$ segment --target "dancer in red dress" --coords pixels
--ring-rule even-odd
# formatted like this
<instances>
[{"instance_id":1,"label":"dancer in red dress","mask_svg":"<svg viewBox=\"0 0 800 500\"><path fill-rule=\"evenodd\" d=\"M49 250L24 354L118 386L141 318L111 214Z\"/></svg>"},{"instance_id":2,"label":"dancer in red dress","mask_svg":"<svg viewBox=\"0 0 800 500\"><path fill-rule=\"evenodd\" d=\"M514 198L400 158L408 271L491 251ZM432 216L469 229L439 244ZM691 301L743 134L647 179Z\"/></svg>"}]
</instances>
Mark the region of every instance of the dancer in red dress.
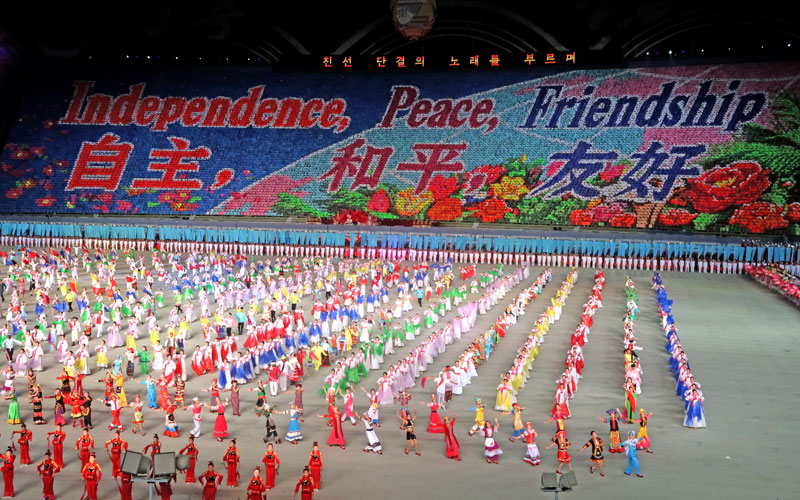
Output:
<instances>
[{"instance_id":1,"label":"dancer in red dress","mask_svg":"<svg viewBox=\"0 0 800 500\"><path fill-rule=\"evenodd\" d=\"M147 454L149 449L150 451L151 460L154 460L154 456L159 453L160 453L161 449L161 444L158 435L154 434L152 442L145 446L142 453Z\"/></svg>"},{"instance_id":2,"label":"dancer in red dress","mask_svg":"<svg viewBox=\"0 0 800 500\"><path fill-rule=\"evenodd\" d=\"M444 426L442 425L442 421L438 413L439 406L436 394L431 394L431 402L429 403L420 402L420 404L427 405L430 409L430 416L429 425L427 429L427 433L441 433L445 432Z\"/></svg>"},{"instance_id":3,"label":"dancer in red dress","mask_svg":"<svg viewBox=\"0 0 800 500\"><path fill-rule=\"evenodd\" d=\"M266 488L264 480L260 476L260 467L254 467L253 475L248 483L246 500L266 500Z\"/></svg>"},{"instance_id":4,"label":"dancer in red dress","mask_svg":"<svg viewBox=\"0 0 800 500\"><path fill-rule=\"evenodd\" d=\"M112 477L115 478L119 477L120 473L121 457L123 450L128 450L128 442L120 438L120 432L116 431L114 434L114 438L106 442L104 446L111 459L112 465ZM109 451L109 446L111 447Z\"/></svg>"},{"instance_id":5,"label":"dancer in red dress","mask_svg":"<svg viewBox=\"0 0 800 500\"><path fill-rule=\"evenodd\" d=\"M566 463L572 473L573 469L571 463L571 458L568 452L568 448L570 444L566 437L565 433L558 433L551 444L544 449L548 449L552 447L557 447L558 450L557 455L557 459L559 463L556 472L561 475L561 467Z\"/></svg>"},{"instance_id":6,"label":"dancer in red dress","mask_svg":"<svg viewBox=\"0 0 800 500\"><path fill-rule=\"evenodd\" d=\"M131 475L124 472L120 474L120 483L119 481L118 486L120 493L120 500L132 500L132 487L133 483Z\"/></svg>"},{"instance_id":7,"label":"dancer in red dress","mask_svg":"<svg viewBox=\"0 0 800 500\"><path fill-rule=\"evenodd\" d=\"M218 396L214 406L205 405L210 408L212 412L217 412L217 417L215 423L213 434L216 438L218 442L222 442L223 438L228 437L227 426L227 422L225 416L225 407L229 404L229 400L226 399L225 403L221 403Z\"/></svg>"},{"instance_id":8,"label":"dancer in red dress","mask_svg":"<svg viewBox=\"0 0 800 500\"><path fill-rule=\"evenodd\" d=\"M240 461L240 457L235 440L231 440L231 443L223 456L223 460L227 465L227 486L232 487L238 486L238 479L239 475L238 470L238 466Z\"/></svg>"},{"instance_id":9,"label":"dancer in red dress","mask_svg":"<svg viewBox=\"0 0 800 500\"><path fill-rule=\"evenodd\" d=\"M345 449L345 440L342 429L341 420L341 413L336 405L328 407L330 408L330 413L325 415L316 415L320 418L329 418L330 420L328 425L332 427L327 443L330 446L338 446L342 449Z\"/></svg>"},{"instance_id":10,"label":"dancer in red dress","mask_svg":"<svg viewBox=\"0 0 800 500\"><path fill-rule=\"evenodd\" d=\"M264 455L262 461L265 465L265 471L264 484L266 489L272 489L275 484L275 478L278 473L280 465L280 460L277 453L273 448L273 444L269 442L268 448Z\"/></svg>"},{"instance_id":11,"label":"dancer in red dress","mask_svg":"<svg viewBox=\"0 0 800 500\"><path fill-rule=\"evenodd\" d=\"M196 483L195 470L194 472L197 458L199 454L199 450L194 443L194 436L189 436L189 443L179 451L179 455L187 454L190 458L190 463L188 468L184 472L186 476L185 479L185 483Z\"/></svg>"},{"instance_id":12,"label":"dancer in red dress","mask_svg":"<svg viewBox=\"0 0 800 500\"><path fill-rule=\"evenodd\" d=\"M202 500L216 500L217 487L221 485L223 478L223 476L215 471L213 461L209 461L207 471L202 474L198 477L198 481L203 485L203 493Z\"/></svg>"},{"instance_id":13,"label":"dancer in red dress","mask_svg":"<svg viewBox=\"0 0 800 500\"><path fill-rule=\"evenodd\" d=\"M98 500L97 486L102 477L102 472L100 467L96 460L95 453L92 452L87 463L81 468L81 474L85 482L84 500Z\"/></svg>"},{"instance_id":14,"label":"dancer in red dress","mask_svg":"<svg viewBox=\"0 0 800 500\"><path fill-rule=\"evenodd\" d=\"M460 447L454 431L454 425L456 421L455 413L453 413L452 417L446 415L442 424L445 440L446 452L446 457L459 461L461 460L460 455Z\"/></svg>"},{"instance_id":15,"label":"dancer in red dress","mask_svg":"<svg viewBox=\"0 0 800 500\"><path fill-rule=\"evenodd\" d=\"M14 430L11 434L20 434L20 437L17 442L19 443L20 447L20 465L26 465L31 464L29 443L32 439L32 432L28 430L24 422L19 430Z\"/></svg>"},{"instance_id":16,"label":"dancer in red dress","mask_svg":"<svg viewBox=\"0 0 800 500\"><path fill-rule=\"evenodd\" d=\"M63 445L66 435L62 430L62 425L57 423L56 430L47 433L48 439L49 441L51 434L53 437L51 442L53 449L53 458L60 469L64 469L63 456Z\"/></svg>"},{"instance_id":17,"label":"dancer in red dress","mask_svg":"<svg viewBox=\"0 0 800 500\"><path fill-rule=\"evenodd\" d=\"M53 484L54 474L60 471L60 469L56 462L51 457L51 452L47 451L45 454L45 458L37 467L37 472L41 475L43 484L43 500L55 500L55 496L53 488Z\"/></svg>"},{"instance_id":18,"label":"dancer in red dress","mask_svg":"<svg viewBox=\"0 0 800 500\"><path fill-rule=\"evenodd\" d=\"M176 475L173 474L168 481L164 482L156 483L154 486L156 493L160 495L162 500L170 500L173 492L171 488L171 482L177 482Z\"/></svg>"},{"instance_id":19,"label":"dancer in red dress","mask_svg":"<svg viewBox=\"0 0 800 500\"><path fill-rule=\"evenodd\" d=\"M314 482L314 489L321 489L321 472L323 468L323 464L321 458L321 453L317 442L314 442L310 456L308 467L312 478Z\"/></svg>"},{"instance_id":20,"label":"dancer in red dress","mask_svg":"<svg viewBox=\"0 0 800 500\"><path fill-rule=\"evenodd\" d=\"M94 439L90 436L87 428L83 428L81 437L76 441L75 450L79 452L81 463L81 472L89 461L90 457L90 449L94 449Z\"/></svg>"},{"instance_id":21,"label":"dancer in red dress","mask_svg":"<svg viewBox=\"0 0 800 500\"><path fill-rule=\"evenodd\" d=\"M14 497L14 486L13 482L14 478L14 463L16 456L12 454L12 449L9 447L4 455L0 458L2 462L0 465L0 470L2 472L4 483L4 497Z\"/></svg>"},{"instance_id":22,"label":"dancer in red dress","mask_svg":"<svg viewBox=\"0 0 800 500\"><path fill-rule=\"evenodd\" d=\"M310 475L309 467L305 467L303 471L303 475L298 481L296 485L294 494L296 498L298 492L302 493L301 494L301 500L312 500L315 488L315 484L313 479Z\"/></svg>"}]
</instances>

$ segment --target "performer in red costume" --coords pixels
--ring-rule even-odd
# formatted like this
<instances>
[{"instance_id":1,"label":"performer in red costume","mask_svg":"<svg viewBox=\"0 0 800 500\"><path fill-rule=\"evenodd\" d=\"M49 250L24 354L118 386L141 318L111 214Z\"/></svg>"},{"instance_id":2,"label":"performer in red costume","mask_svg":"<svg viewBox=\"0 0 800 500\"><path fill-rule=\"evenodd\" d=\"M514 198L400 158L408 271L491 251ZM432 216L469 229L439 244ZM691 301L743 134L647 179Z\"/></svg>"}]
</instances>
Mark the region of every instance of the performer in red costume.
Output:
<instances>
[{"instance_id":1,"label":"performer in red costume","mask_svg":"<svg viewBox=\"0 0 800 500\"><path fill-rule=\"evenodd\" d=\"M3 463L0 463L0 470L2 472L4 483L4 497L14 497L14 486L13 482L14 478L14 461L17 457L12 454L12 448L9 447L4 455L0 459Z\"/></svg>"},{"instance_id":2,"label":"performer in red costume","mask_svg":"<svg viewBox=\"0 0 800 500\"><path fill-rule=\"evenodd\" d=\"M51 452L47 451L45 454L45 458L37 467L37 472L41 475L43 484L43 500L55 500L55 496L53 488L53 484L54 474L60 471L60 467L58 465L51 457Z\"/></svg>"},{"instance_id":3,"label":"performer in red costume","mask_svg":"<svg viewBox=\"0 0 800 500\"><path fill-rule=\"evenodd\" d=\"M94 439L90 436L87 428L83 428L81 437L76 441L75 450L79 452L81 463L81 472L89 461L90 457L90 449L94 449Z\"/></svg>"},{"instance_id":4,"label":"performer in red costume","mask_svg":"<svg viewBox=\"0 0 800 500\"><path fill-rule=\"evenodd\" d=\"M264 455L262 461L265 465L265 476L263 481L266 489L272 489L275 484L275 478L278 473L280 462L277 452L274 451L272 443L268 443L268 448Z\"/></svg>"},{"instance_id":5,"label":"performer in red costume","mask_svg":"<svg viewBox=\"0 0 800 500\"><path fill-rule=\"evenodd\" d=\"M296 496L299 491L301 494L301 500L312 500L315 488L315 484L313 479L310 475L309 467L304 467L303 474L296 484L295 491L294 495Z\"/></svg>"},{"instance_id":6,"label":"performer in red costume","mask_svg":"<svg viewBox=\"0 0 800 500\"><path fill-rule=\"evenodd\" d=\"M120 483L118 483L118 487L120 492L120 500L132 500L132 486L133 484L131 475L124 472L120 474Z\"/></svg>"},{"instance_id":7,"label":"performer in red costume","mask_svg":"<svg viewBox=\"0 0 800 500\"><path fill-rule=\"evenodd\" d=\"M61 470L64 468L63 457L63 445L66 435L62 430L62 425L58 424L55 431L51 431L47 433L49 444L52 444L53 450L53 459ZM53 436L52 441L50 441L50 436Z\"/></svg>"},{"instance_id":8,"label":"performer in red costume","mask_svg":"<svg viewBox=\"0 0 800 500\"><path fill-rule=\"evenodd\" d=\"M184 472L186 476L185 483L196 483L195 470L194 472L197 458L199 454L199 450L194 443L194 436L190 436L188 444L179 451L179 455L187 454L190 458L190 465Z\"/></svg>"},{"instance_id":9,"label":"performer in red costume","mask_svg":"<svg viewBox=\"0 0 800 500\"><path fill-rule=\"evenodd\" d=\"M24 422L19 430L14 430L11 434L20 434L20 437L17 442L19 443L20 447L20 465L26 465L31 464L29 449L29 445L32 438L32 432L28 430Z\"/></svg>"},{"instance_id":10,"label":"performer in red costume","mask_svg":"<svg viewBox=\"0 0 800 500\"><path fill-rule=\"evenodd\" d=\"M112 465L112 477L115 478L119 477L120 473L120 469L122 452L128 449L128 442L120 438L120 432L116 431L114 434L114 438L106 442L104 446L111 459Z\"/></svg>"},{"instance_id":11,"label":"performer in red costume","mask_svg":"<svg viewBox=\"0 0 800 500\"><path fill-rule=\"evenodd\" d=\"M223 476L214 470L214 464L211 460L208 464L208 470L198 477L198 481L203 485L203 493L202 500L216 500L217 487L221 485Z\"/></svg>"},{"instance_id":12,"label":"performer in red costume","mask_svg":"<svg viewBox=\"0 0 800 500\"><path fill-rule=\"evenodd\" d=\"M223 456L223 460L227 465L227 486L232 487L238 486L238 476L239 478L238 468L240 457L235 440L231 440L231 443Z\"/></svg>"},{"instance_id":13,"label":"performer in red costume","mask_svg":"<svg viewBox=\"0 0 800 500\"><path fill-rule=\"evenodd\" d=\"M85 482L84 500L98 500L97 486L102 477L102 471L99 465L96 461L95 453L92 452L87 463L82 467L81 474Z\"/></svg>"},{"instance_id":14,"label":"performer in red costume","mask_svg":"<svg viewBox=\"0 0 800 500\"><path fill-rule=\"evenodd\" d=\"M323 468L323 464L321 458L321 453L317 442L314 442L310 456L308 467L310 469L310 473L313 480L315 489L321 489L321 472Z\"/></svg>"},{"instance_id":15,"label":"performer in red costume","mask_svg":"<svg viewBox=\"0 0 800 500\"><path fill-rule=\"evenodd\" d=\"M266 488L264 480L260 476L260 467L254 467L253 475L248 483L246 500L266 500Z\"/></svg>"}]
</instances>

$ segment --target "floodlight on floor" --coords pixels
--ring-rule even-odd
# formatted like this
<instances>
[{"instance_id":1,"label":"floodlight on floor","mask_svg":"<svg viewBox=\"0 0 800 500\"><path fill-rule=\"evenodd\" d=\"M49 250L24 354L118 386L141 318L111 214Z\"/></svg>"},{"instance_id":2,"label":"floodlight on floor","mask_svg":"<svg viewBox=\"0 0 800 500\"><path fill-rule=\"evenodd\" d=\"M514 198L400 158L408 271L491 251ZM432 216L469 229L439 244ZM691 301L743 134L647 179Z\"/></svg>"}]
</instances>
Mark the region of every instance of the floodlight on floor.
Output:
<instances>
[{"instance_id":1,"label":"floodlight on floor","mask_svg":"<svg viewBox=\"0 0 800 500\"><path fill-rule=\"evenodd\" d=\"M547 492L553 492L555 500L558 500L559 492L566 492L573 491L573 488L578 485L574 472L571 472L559 475L557 473L545 472L541 476L541 490Z\"/></svg>"},{"instance_id":2,"label":"floodlight on floor","mask_svg":"<svg viewBox=\"0 0 800 500\"><path fill-rule=\"evenodd\" d=\"M154 477L171 476L176 473L176 461L174 452L167 452L163 453L154 454L153 467L153 473Z\"/></svg>"},{"instance_id":3,"label":"floodlight on floor","mask_svg":"<svg viewBox=\"0 0 800 500\"><path fill-rule=\"evenodd\" d=\"M150 467L150 459L143 454L127 450L123 456L120 468L123 473L126 473L132 476L144 476L148 474Z\"/></svg>"}]
</instances>

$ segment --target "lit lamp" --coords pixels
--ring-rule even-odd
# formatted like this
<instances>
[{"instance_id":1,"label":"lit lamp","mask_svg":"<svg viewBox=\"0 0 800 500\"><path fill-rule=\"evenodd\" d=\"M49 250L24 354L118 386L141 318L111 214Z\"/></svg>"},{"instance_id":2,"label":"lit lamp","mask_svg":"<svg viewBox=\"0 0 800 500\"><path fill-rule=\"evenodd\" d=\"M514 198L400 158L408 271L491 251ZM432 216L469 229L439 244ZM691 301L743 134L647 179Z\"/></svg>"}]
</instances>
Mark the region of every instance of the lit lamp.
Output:
<instances>
[{"instance_id":1,"label":"lit lamp","mask_svg":"<svg viewBox=\"0 0 800 500\"><path fill-rule=\"evenodd\" d=\"M393 23L400 34L413 41L417 40L427 34L433 26L436 14L436 0L391 0L391 6Z\"/></svg>"}]
</instances>

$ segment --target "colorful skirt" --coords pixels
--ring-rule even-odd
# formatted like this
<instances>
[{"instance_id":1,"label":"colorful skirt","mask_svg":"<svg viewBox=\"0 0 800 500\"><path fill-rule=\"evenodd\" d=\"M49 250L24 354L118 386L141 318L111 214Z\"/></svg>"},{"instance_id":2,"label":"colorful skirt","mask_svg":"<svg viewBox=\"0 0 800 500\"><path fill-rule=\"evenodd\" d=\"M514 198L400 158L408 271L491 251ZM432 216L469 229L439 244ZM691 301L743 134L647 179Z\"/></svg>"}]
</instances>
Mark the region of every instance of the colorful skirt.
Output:
<instances>
[{"instance_id":1,"label":"colorful skirt","mask_svg":"<svg viewBox=\"0 0 800 500\"><path fill-rule=\"evenodd\" d=\"M7 423L14 425L21 423L20 416L19 406L17 401L12 401L9 405Z\"/></svg>"},{"instance_id":2,"label":"colorful skirt","mask_svg":"<svg viewBox=\"0 0 800 500\"><path fill-rule=\"evenodd\" d=\"M286 436L286 440L290 442L294 442L302 440L302 434L299 423L296 419L290 419L289 424L288 430Z\"/></svg>"},{"instance_id":3,"label":"colorful skirt","mask_svg":"<svg viewBox=\"0 0 800 500\"><path fill-rule=\"evenodd\" d=\"M528 444L526 454L523 459L527 463L533 466L538 466L541 462L540 453L538 447L535 443L533 444Z\"/></svg>"},{"instance_id":4,"label":"colorful skirt","mask_svg":"<svg viewBox=\"0 0 800 500\"><path fill-rule=\"evenodd\" d=\"M485 438L485 448L484 453L487 458L497 457L503 453L496 441L492 438Z\"/></svg>"}]
</instances>

